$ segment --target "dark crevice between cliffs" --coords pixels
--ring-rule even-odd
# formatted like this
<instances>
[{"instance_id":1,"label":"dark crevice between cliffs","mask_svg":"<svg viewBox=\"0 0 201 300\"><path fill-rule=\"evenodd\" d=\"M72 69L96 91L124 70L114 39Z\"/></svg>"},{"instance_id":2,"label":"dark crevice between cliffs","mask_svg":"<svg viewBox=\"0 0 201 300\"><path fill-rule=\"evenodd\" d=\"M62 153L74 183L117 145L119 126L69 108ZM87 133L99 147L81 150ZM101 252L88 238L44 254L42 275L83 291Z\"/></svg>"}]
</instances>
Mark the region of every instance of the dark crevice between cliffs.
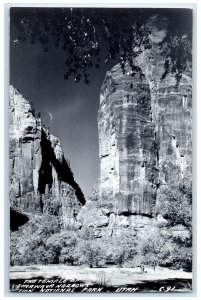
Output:
<instances>
[{"instance_id":1,"label":"dark crevice between cliffs","mask_svg":"<svg viewBox=\"0 0 201 300\"><path fill-rule=\"evenodd\" d=\"M52 177L52 165L53 165L57 173L60 180L67 183L74 188L75 192L76 195L81 204L84 205L86 201L83 193L81 189L77 183L74 178L73 173L70 167L63 156L62 161L62 162L57 159L54 152L54 149L52 148L50 140L47 139L46 133L42 129L41 136L41 144L42 162L41 167L39 171L39 184L38 189L40 194L44 194L45 193L46 185L48 185L48 189L50 190L52 185L53 180Z\"/></svg>"}]
</instances>

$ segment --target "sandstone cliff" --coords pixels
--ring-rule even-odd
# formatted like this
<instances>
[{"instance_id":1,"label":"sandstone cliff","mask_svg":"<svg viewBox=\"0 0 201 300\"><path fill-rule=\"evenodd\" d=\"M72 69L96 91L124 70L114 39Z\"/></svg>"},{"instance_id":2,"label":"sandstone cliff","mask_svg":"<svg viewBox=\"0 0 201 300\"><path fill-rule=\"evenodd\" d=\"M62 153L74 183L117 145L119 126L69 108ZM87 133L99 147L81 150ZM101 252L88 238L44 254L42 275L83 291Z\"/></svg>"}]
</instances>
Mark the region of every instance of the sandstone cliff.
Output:
<instances>
[{"instance_id":1,"label":"sandstone cliff","mask_svg":"<svg viewBox=\"0 0 201 300\"><path fill-rule=\"evenodd\" d=\"M100 104L100 108L98 117L99 135L99 141L100 147L99 152L101 164L100 167L101 172L100 177L100 197L103 205L105 205L114 213L120 215L129 215L134 214L151 215L152 206L155 200L156 186L158 182L157 159L157 154L158 150L155 138L155 127L152 121L151 100L149 86L147 81L142 79L137 74L134 80L127 74L123 74L119 65L117 65L108 73L101 89Z\"/></svg>"},{"instance_id":2,"label":"sandstone cliff","mask_svg":"<svg viewBox=\"0 0 201 300\"><path fill-rule=\"evenodd\" d=\"M99 115L98 116L99 135L100 175L100 185L99 189L101 203L112 211L119 215L124 214L129 214L152 215L152 208L156 200L157 193L161 185L176 186L181 180L190 179L192 174L191 167L192 144L191 123L191 78L184 74L178 88L174 77L169 76L161 82L160 79L162 72L162 57L157 57L153 63L153 65L145 64L146 68L144 74L148 73L150 75L141 80L139 74L135 75L134 79L128 75L129 71L123 75L119 65L115 66L107 75L101 90ZM154 73L153 67L157 66Z\"/></svg>"},{"instance_id":3,"label":"sandstone cliff","mask_svg":"<svg viewBox=\"0 0 201 300\"><path fill-rule=\"evenodd\" d=\"M100 102L98 117L100 173L97 202L100 211L99 218L104 214L102 209L108 209L108 226L106 220L106 216L103 216L104 222L99 221L98 223L108 228L133 226L136 228L150 224L156 202L160 197L162 187L166 186L171 189L175 189L180 185L190 186L192 175L192 76L189 66L182 75L178 87L174 75L170 74L163 79L164 67L164 59L165 43L162 49L158 46L166 35L166 20L160 20L156 15L149 19L151 31L149 37L151 45L150 49L141 49L141 54L135 58L135 64L139 71L132 77L130 67L126 67L124 75L119 64L107 73L101 89ZM159 22L163 22L162 27ZM86 205L95 205L91 203Z\"/></svg>"},{"instance_id":4,"label":"sandstone cliff","mask_svg":"<svg viewBox=\"0 0 201 300\"><path fill-rule=\"evenodd\" d=\"M84 196L80 188L74 179L73 174L69 166L64 157L60 142L58 138L50 134L46 128L41 123L41 117L36 118L30 103L20 94L18 90L11 86L10 89L10 101L9 105L10 123L10 156L9 160L10 164L10 204L12 211L24 213L37 213L42 214L46 213L61 216L61 226L64 228L75 223L77 215L81 207L85 202Z\"/></svg>"}]
</instances>

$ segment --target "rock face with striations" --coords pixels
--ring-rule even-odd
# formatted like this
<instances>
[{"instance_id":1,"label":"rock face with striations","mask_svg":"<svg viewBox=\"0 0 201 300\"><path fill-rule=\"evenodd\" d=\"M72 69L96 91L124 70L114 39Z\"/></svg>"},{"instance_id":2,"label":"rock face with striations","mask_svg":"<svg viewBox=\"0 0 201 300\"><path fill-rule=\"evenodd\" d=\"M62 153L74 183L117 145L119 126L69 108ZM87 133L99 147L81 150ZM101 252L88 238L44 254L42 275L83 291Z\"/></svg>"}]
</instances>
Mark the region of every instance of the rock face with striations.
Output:
<instances>
[{"instance_id":1,"label":"rock face with striations","mask_svg":"<svg viewBox=\"0 0 201 300\"><path fill-rule=\"evenodd\" d=\"M101 90L100 103L100 108L98 116L99 138L100 147L99 152L101 162L100 167L101 172L100 177L100 195L103 207L104 205L112 212L119 215L125 215L138 214L150 216L156 196L156 186L158 182L157 155L158 150L155 138L155 127L152 121L151 100L149 86L147 80L143 79L137 74L134 80L127 74L123 74L119 65L117 65L107 74Z\"/></svg>"},{"instance_id":2,"label":"rock face with striations","mask_svg":"<svg viewBox=\"0 0 201 300\"><path fill-rule=\"evenodd\" d=\"M20 212L45 214L46 213L60 216L62 228L75 224L77 215L85 201L83 193L74 179L73 174L69 166L64 157L60 142L58 138L50 134L46 128L42 126L40 117L36 118L30 103L11 85L10 90L9 116L10 115L10 169L10 205L12 210Z\"/></svg>"},{"instance_id":3,"label":"rock face with striations","mask_svg":"<svg viewBox=\"0 0 201 300\"><path fill-rule=\"evenodd\" d=\"M99 203L101 207L106 207L117 225L124 224L136 226L138 219L142 217L144 222L148 217L152 217L152 211L160 193L161 186L166 185L171 189L176 187L182 182L190 182L192 177L191 165L192 161L192 100L191 71L189 67L183 74L178 87L174 75L167 75L165 79L161 80L164 70L164 58L158 44L166 36L165 25L165 20L159 20L156 15L150 19L152 31L149 37L152 45L151 49L142 49L142 53L135 59L135 64L141 71L133 77L129 76L131 71L128 66L124 75L118 64L107 74L101 89L100 102L98 117L99 141L100 170L99 191ZM164 22L162 29L158 28L159 22ZM124 221L119 221L121 217Z\"/></svg>"}]
</instances>

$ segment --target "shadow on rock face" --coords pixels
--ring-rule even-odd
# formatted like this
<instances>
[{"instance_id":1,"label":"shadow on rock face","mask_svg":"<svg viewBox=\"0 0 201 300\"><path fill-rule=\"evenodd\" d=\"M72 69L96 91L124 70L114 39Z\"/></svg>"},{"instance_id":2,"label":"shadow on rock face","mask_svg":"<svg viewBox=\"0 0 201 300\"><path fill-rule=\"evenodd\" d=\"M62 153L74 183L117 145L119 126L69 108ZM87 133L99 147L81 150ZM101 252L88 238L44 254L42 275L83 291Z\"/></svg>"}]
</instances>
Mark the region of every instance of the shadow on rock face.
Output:
<instances>
[{"instance_id":1,"label":"shadow on rock face","mask_svg":"<svg viewBox=\"0 0 201 300\"><path fill-rule=\"evenodd\" d=\"M27 216L24 214L16 211L12 209L10 209L10 227L11 231L17 231L19 228L21 226L28 222L29 220L28 216Z\"/></svg>"}]
</instances>

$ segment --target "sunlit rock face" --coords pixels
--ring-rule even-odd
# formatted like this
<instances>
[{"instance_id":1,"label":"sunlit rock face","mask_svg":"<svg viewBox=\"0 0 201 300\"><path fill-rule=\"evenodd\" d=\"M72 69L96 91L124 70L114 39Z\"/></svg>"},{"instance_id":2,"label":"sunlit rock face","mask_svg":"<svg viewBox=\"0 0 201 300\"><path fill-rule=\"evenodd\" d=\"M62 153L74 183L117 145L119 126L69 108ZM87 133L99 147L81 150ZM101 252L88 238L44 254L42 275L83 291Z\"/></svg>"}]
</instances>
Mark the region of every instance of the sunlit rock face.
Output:
<instances>
[{"instance_id":1,"label":"sunlit rock face","mask_svg":"<svg viewBox=\"0 0 201 300\"><path fill-rule=\"evenodd\" d=\"M144 79L140 78L140 74L129 76L130 71L128 67L124 75L117 64L106 76L101 91L98 119L99 137L100 171L99 191L100 205L109 209L113 220L113 224L134 224L137 215L150 217L162 185L175 188L182 182L190 182L192 178L192 94L191 69L187 65L187 70L183 75L177 87L174 75L167 75L165 79L161 79L164 72L164 61L163 50L157 46L166 36L166 19L158 20L155 15L150 21L151 32L149 37L152 45L151 49L142 49L142 53L135 59L136 66L141 69ZM126 219L120 222L116 220L123 215Z\"/></svg>"},{"instance_id":2,"label":"sunlit rock face","mask_svg":"<svg viewBox=\"0 0 201 300\"><path fill-rule=\"evenodd\" d=\"M158 182L158 150L155 138L155 125L153 122L151 104L151 96L148 81L142 78L137 74L133 77L129 76L129 69L126 70L126 74L123 74L119 65L117 65L107 74L101 90L100 103L100 107L98 117L99 139L100 171L101 169L100 180L100 199L102 206L106 206L111 212L120 215L138 214L151 216L152 208L155 202L156 196L156 190Z\"/></svg>"},{"instance_id":3,"label":"sunlit rock face","mask_svg":"<svg viewBox=\"0 0 201 300\"><path fill-rule=\"evenodd\" d=\"M29 102L20 94L18 90L11 86L10 91L9 113L10 117L10 155L9 159L10 163L10 202L11 208L19 211L31 213L46 213L61 216L61 226L66 227L75 223L77 215L81 207L85 202L84 195L74 179L73 174L64 156L60 141L57 137L51 135L45 127L41 123L41 119L34 116L34 112Z\"/></svg>"}]
</instances>

